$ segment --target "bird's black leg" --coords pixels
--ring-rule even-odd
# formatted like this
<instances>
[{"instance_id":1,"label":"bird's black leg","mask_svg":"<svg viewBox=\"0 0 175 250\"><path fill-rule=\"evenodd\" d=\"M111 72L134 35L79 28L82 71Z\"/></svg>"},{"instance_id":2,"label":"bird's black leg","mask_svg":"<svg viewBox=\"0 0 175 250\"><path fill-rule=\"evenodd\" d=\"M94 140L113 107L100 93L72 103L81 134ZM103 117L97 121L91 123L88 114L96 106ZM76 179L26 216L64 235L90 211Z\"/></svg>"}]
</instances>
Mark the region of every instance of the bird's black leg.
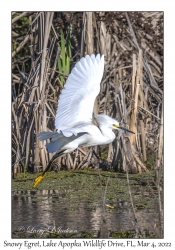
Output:
<instances>
[{"instance_id":1,"label":"bird's black leg","mask_svg":"<svg viewBox=\"0 0 175 250\"><path fill-rule=\"evenodd\" d=\"M34 188L44 177L46 173L50 168L50 167L54 160L64 154L65 150L63 150L59 152L54 155L51 160L48 164L46 168L42 174L43 175L41 175L36 178L35 179L33 185Z\"/></svg>"},{"instance_id":2,"label":"bird's black leg","mask_svg":"<svg viewBox=\"0 0 175 250\"><path fill-rule=\"evenodd\" d=\"M44 176L45 174L49 169L51 165L54 161L54 160L63 155L65 150L63 150L59 152L54 155L48 164L42 175Z\"/></svg>"},{"instance_id":3,"label":"bird's black leg","mask_svg":"<svg viewBox=\"0 0 175 250\"><path fill-rule=\"evenodd\" d=\"M99 160L99 157L96 153L94 149L92 151L96 158Z\"/></svg>"}]
</instances>

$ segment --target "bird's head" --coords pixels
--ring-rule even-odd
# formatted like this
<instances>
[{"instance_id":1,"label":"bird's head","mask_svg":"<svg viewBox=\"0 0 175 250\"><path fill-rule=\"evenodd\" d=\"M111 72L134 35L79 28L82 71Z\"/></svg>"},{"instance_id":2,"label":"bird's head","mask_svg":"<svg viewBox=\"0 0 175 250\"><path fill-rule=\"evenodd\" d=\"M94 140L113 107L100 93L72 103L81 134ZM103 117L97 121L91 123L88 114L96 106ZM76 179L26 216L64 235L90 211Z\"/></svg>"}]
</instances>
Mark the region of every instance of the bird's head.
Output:
<instances>
[{"instance_id":1,"label":"bird's head","mask_svg":"<svg viewBox=\"0 0 175 250\"><path fill-rule=\"evenodd\" d=\"M116 119L112 118L105 114L101 114L99 115L95 115L95 119L96 119L100 127L103 126L105 126L111 129L114 129L123 130L127 132L135 134L135 133L121 126L120 125L118 121Z\"/></svg>"}]
</instances>

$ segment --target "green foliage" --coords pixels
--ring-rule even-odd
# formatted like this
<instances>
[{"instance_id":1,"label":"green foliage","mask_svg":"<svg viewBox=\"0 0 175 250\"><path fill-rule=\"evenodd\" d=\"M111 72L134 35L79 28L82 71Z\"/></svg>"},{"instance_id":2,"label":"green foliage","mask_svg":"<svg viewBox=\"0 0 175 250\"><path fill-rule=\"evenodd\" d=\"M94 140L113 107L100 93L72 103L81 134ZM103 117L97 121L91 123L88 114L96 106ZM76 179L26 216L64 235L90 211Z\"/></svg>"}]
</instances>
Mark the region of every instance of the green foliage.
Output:
<instances>
[{"instance_id":1,"label":"green foliage","mask_svg":"<svg viewBox=\"0 0 175 250\"><path fill-rule=\"evenodd\" d=\"M81 238L94 238L94 232L90 232L82 231L81 234Z\"/></svg>"},{"instance_id":2,"label":"green foliage","mask_svg":"<svg viewBox=\"0 0 175 250\"><path fill-rule=\"evenodd\" d=\"M26 164L25 160L23 160L21 161L23 168L23 177L24 179L27 178L27 174L26 176L27 172L26 168Z\"/></svg>"},{"instance_id":3,"label":"green foliage","mask_svg":"<svg viewBox=\"0 0 175 250\"><path fill-rule=\"evenodd\" d=\"M21 22L27 25L29 24L29 20L28 17L27 17L24 16L20 18L20 21L23 21Z\"/></svg>"},{"instance_id":4,"label":"green foliage","mask_svg":"<svg viewBox=\"0 0 175 250\"><path fill-rule=\"evenodd\" d=\"M123 238L134 238L135 234L135 231L122 231L118 232L110 232L110 237L115 238L121 239L120 238L122 239Z\"/></svg>"},{"instance_id":5,"label":"green foliage","mask_svg":"<svg viewBox=\"0 0 175 250\"><path fill-rule=\"evenodd\" d=\"M12 49L13 51L16 50L17 46L18 45L14 42L12 45Z\"/></svg>"},{"instance_id":6,"label":"green foliage","mask_svg":"<svg viewBox=\"0 0 175 250\"><path fill-rule=\"evenodd\" d=\"M60 81L62 85L62 87L65 83L65 76L67 76L70 72L70 62L72 54L71 48L71 44L70 40L72 32L72 31L71 27L69 31L68 30L68 35L66 40L64 36L63 30L61 30L61 48L61 52L58 58L58 69L60 73Z\"/></svg>"},{"instance_id":7,"label":"green foliage","mask_svg":"<svg viewBox=\"0 0 175 250\"><path fill-rule=\"evenodd\" d=\"M126 231L114 232L110 232L110 237L113 238L123 239L130 238L135 238L135 231L133 230L129 230L131 231L124 230ZM144 237L147 238L156 238L156 235L154 233L147 230L144 231L145 235ZM138 238L143 238L143 234L144 233L139 232L138 234Z\"/></svg>"},{"instance_id":8,"label":"green foliage","mask_svg":"<svg viewBox=\"0 0 175 250\"><path fill-rule=\"evenodd\" d=\"M154 159L153 154L149 153L147 155L146 167L151 170L153 169L154 161Z\"/></svg>"}]
</instances>

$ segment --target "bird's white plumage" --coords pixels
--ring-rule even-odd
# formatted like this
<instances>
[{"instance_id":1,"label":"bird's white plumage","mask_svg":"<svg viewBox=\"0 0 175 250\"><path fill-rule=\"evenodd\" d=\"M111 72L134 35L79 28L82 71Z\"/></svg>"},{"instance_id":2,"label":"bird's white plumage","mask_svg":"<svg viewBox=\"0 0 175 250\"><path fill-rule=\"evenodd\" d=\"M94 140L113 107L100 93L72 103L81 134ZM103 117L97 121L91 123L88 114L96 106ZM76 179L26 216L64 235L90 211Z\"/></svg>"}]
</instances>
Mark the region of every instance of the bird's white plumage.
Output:
<instances>
[{"instance_id":1,"label":"bird's white plumage","mask_svg":"<svg viewBox=\"0 0 175 250\"><path fill-rule=\"evenodd\" d=\"M123 129L132 133L132 132L121 127L119 127L118 121L104 114L101 114L94 116L98 123L98 127L92 123L92 117L94 102L100 90L100 83L103 75L104 67L104 56L100 57L99 53L95 58L95 55L90 56L88 55L77 63L76 64L68 78L60 96L58 103L58 107L55 120L55 126L58 130L55 132L50 132L44 131L38 134L38 137L40 141L51 139L51 141L45 144L49 153L59 150L64 150L64 153L71 152L81 145L85 147L108 144L114 140L115 136L112 130L115 129Z\"/></svg>"},{"instance_id":2,"label":"bird's white plumage","mask_svg":"<svg viewBox=\"0 0 175 250\"><path fill-rule=\"evenodd\" d=\"M72 128L83 122L91 122L92 118L93 109L94 103L96 97L99 93L100 89L100 83L103 75L104 67L104 56L100 56L99 54L95 57L94 53L92 56L87 55L78 62L73 69L66 82L59 99L58 104L58 108L56 114L55 122L55 126L58 132L63 131L69 128Z\"/></svg>"}]
</instances>

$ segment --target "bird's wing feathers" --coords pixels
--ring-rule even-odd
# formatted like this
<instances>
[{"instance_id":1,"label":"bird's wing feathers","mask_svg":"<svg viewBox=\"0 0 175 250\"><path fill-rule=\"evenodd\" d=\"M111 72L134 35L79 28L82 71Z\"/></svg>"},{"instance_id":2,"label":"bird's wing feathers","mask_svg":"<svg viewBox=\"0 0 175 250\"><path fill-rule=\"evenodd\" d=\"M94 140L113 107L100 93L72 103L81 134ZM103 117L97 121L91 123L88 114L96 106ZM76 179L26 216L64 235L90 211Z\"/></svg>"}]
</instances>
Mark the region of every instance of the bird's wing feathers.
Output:
<instances>
[{"instance_id":1,"label":"bird's wing feathers","mask_svg":"<svg viewBox=\"0 0 175 250\"><path fill-rule=\"evenodd\" d=\"M94 53L92 56L87 55L78 62L73 69L66 82L59 99L58 103L58 107L55 120L55 126L58 131L67 129L73 127L82 122L88 122L92 120L92 115L95 98L99 94L100 90L100 83L103 75L104 67L104 56L100 56L99 54L95 57Z\"/></svg>"},{"instance_id":2,"label":"bird's wing feathers","mask_svg":"<svg viewBox=\"0 0 175 250\"><path fill-rule=\"evenodd\" d=\"M90 123L82 123L72 128L64 129L66 130L62 130L59 132L65 136L65 137L69 137L73 135L77 136L77 135L81 133L81 135L86 134L88 133L88 129L86 128L88 128L93 125Z\"/></svg>"}]
</instances>

